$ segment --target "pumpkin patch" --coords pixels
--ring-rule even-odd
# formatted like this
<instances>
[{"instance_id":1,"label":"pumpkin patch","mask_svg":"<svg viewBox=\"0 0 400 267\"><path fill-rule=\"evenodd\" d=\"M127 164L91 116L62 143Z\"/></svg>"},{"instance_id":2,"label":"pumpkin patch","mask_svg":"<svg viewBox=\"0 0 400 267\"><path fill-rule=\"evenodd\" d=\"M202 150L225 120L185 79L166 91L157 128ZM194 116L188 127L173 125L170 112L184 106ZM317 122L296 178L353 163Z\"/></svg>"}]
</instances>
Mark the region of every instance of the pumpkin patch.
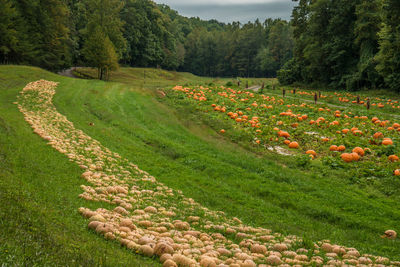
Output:
<instances>
[{"instance_id":1,"label":"pumpkin patch","mask_svg":"<svg viewBox=\"0 0 400 267\"><path fill-rule=\"evenodd\" d=\"M379 111L387 108L389 102L391 109L399 109L398 101L388 99L385 106L383 98L365 97L358 102L359 96L348 93L322 93L320 98L331 103L346 103L347 108L330 108L328 104L320 103L315 104L301 99L283 97L272 92L265 91L261 94L246 90L229 88L224 86L214 87L195 86L191 87L176 86L171 90L176 93L170 97L185 95L188 101L194 105L198 111L223 122L224 128L230 128L242 136L260 149L281 146L287 146L294 153L304 153L310 155L314 159L318 153L318 159L323 161L325 157L338 158L347 163L353 162L349 168L361 168L368 164L374 164L374 168L385 170L388 176L393 174L394 170L399 168L395 154L400 154L400 124L396 117L388 119L384 114L376 115ZM314 96L314 92L302 91L296 91L299 96ZM371 110L364 108L367 98L372 104ZM206 100L193 99L192 95L201 94ZM233 135L227 134L226 138L233 138Z\"/></svg>"},{"instance_id":2,"label":"pumpkin patch","mask_svg":"<svg viewBox=\"0 0 400 267\"><path fill-rule=\"evenodd\" d=\"M40 80L26 85L18 99L18 107L35 133L49 145L64 155L82 169L85 185L81 185L82 192L79 196L84 200L104 204L107 208L90 209L82 207L78 210L87 221L88 230L103 237L109 242L116 242L127 249L144 256L157 258L166 266L238 266L291 265L314 266L347 264L349 260L356 265L377 263L390 266L398 263L386 258L360 253L357 249L336 245L327 240L318 242L306 241L297 236L275 233L269 229L247 225L237 218L233 218L220 211L214 211L202 206L193 199L185 197L181 191L170 188L128 160L104 147L101 143L75 128L74 124L57 111L52 101L57 83ZM257 133L257 145L288 143L288 147L294 149L293 153L305 153L314 157L321 154L325 157L334 157L340 155L344 160L356 164L366 158L365 151L361 146L355 146L351 153L335 153L331 156L329 150L333 143L320 142L322 134L337 132L316 132L320 129L330 129L329 120L327 115L317 118L314 131L306 130L300 122L297 128L291 127L290 120L298 120L300 112L296 112L292 104L283 119L278 115L270 115L270 124L266 124L266 115L254 109L263 107L262 101L251 101L251 111L247 105L243 107L248 113L235 108L229 118L221 109L231 110L230 106L215 99L215 104L224 107L218 110L213 110L242 131L247 131L254 137ZM282 122L283 136L277 136L276 126L277 118ZM392 230L387 230L384 235L389 239L396 239L396 233ZM204 93L203 99L193 100L204 104L213 97ZM330 142L347 143L332 134ZM268 105L279 111L281 100L277 100L279 106ZM336 150L346 151L345 145L341 145ZM400 170L396 168L393 175L400 175ZM308 149L314 144L321 144L314 149ZM333 260L339 256L343 261ZM212 106L207 103L206 108ZM325 108L323 112L330 112ZM251 98L250 94L244 97ZM242 120L238 122L239 115Z\"/></svg>"}]
</instances>

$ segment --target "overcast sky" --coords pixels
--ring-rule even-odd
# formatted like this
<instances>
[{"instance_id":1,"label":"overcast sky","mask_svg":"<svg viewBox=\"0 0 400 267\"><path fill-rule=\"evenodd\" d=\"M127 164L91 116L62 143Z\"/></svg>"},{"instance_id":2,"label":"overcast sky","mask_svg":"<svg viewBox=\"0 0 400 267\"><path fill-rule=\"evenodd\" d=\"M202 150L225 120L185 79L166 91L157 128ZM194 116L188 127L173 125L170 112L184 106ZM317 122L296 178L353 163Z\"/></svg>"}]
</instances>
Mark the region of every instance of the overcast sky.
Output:
<instances>
[{"instance_id":1,"label":"overcast sky","mask_svg":"<svg viewBox=\"0 0 400 267\"><path fill-rule=\"evenodd\" d=\"M239 21L243 23L256 20L258 17L262 22L267 18L280 18L290 20L291 12L296 3L291 0L155 0L155 2L169 5L173 9L178 11L181 15L189 17L199 17L206 20L213 19L217 19L218 21L225 22Z\"/></svg>"}]
</instances>

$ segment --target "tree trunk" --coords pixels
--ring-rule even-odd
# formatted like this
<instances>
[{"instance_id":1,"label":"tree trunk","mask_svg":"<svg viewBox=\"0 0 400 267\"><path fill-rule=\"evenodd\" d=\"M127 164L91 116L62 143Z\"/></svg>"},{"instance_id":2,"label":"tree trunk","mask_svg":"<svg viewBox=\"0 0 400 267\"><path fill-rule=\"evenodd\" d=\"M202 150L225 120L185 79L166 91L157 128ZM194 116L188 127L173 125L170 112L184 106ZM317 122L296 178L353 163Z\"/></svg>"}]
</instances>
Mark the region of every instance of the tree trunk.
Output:
<instances>
[{"instance_id":1,"label":"tree trunk","mask_svg":"<svg viewBox=\"0 0 400 267\"><path fill-rule=\"evenodd\" d=\"M103 76L104 72L103 74L104 70L103 68L100 68L100 80L103 80Z\"/></svg>"}]
</instances>

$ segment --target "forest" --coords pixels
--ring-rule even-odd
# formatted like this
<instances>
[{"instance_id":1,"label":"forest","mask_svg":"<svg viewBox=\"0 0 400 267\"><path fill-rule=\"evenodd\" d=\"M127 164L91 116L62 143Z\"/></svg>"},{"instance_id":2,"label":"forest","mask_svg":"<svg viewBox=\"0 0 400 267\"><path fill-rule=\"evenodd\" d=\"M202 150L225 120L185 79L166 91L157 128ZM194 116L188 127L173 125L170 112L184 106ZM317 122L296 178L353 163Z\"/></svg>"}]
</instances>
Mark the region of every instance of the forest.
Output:
<instances>
[{"instance_id":1,"label":"forest","mask_svg":"<svg viewBox=\"0 0 400 267\"><path fill-rule=\"evenodd\" d=\"M299 82L305 84L314 84L318 86L323 86L339 90L344 89L351 90L385 88L400 92L400 0L371 0L367 1L357 0L353 1L339 0L335 1L325 0L300 0L297 7L293 9L291 24L294 42L293 58L279 71L278 77L281 83L288 84Z\"/></svg>"},{"instance_id":2,"label":"forest","mask_svg":"<svg viewBox=\"0 0 400 267\"><path fill-rule=\"evenodd\" d=\"M198 18L186 18L166 5L158 5L150 0L31 0L0 0L0 64L24 64L38 66L49 70L56 71L74 66L86 66L98 68L100 79L107 79L110 72L120 66L151 67L190 72L201 76L218 77L278 77L281 84L313 85L327 88L352 90L384 88L400 92L400 2L396 0L351 1L347 0L294 0L297 4L292 13L292 18L289 22L279 19L269 19L242 24L238 22L222 23L215 20L205 21Z\"/></svg>"}]
</instances>

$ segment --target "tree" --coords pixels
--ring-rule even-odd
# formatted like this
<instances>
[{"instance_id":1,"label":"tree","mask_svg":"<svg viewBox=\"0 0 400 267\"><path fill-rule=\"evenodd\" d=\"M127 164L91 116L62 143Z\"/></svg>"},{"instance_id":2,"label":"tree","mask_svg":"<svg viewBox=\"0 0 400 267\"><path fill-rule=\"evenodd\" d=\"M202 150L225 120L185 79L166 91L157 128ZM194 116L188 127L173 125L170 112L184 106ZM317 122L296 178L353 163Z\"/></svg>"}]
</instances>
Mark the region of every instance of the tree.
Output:
<instances>
[{"instance_id":1,"label":"tree","mask_svg":"<svg viewBox=\"0 0 400 267\"><path fill-rule=\"evenodd\" d=\"M358 89L363 87L370 88L376 88L381 86L383 82L383 79L376 70L377 61L374 58L378 51L379 51L378 36L381 24L381 11L382 5L381 0L373 0L369 1L362 1L356 8L356 12L357 18L354 29L355 37L355 43L359 50L359 61L357 66L357 70L348 81L348 87L352 89Z\"/></svg>"},{"instance_id":2,"label":"tree","mask_svg":"<svg viewBox=\"0 0 400 267\"><path fill-rule=\"evenodd\" d=\"M377 70L384 78L386 86L395 91L400 92L400 36L400 2L396 0L384 0L383 17L383 26L379 34L379 52L376 57L378 64L376 68Z\"/></svg>"},{"instance_id":3,"label":"tree","mask_svg":"<svg viewBox=\"0 0 400 267\"><path fill-rule=\"evenodd\" d=\"M12 5L10 1L6 0L0 0L0 18L1 16L0 25L0 62L8 63L8 54L15 52L18 40L17 35L15 24L15 20L18 14L14 7Z\"/></svg>"},{"instance_id":4,"label":"tree","mask_svg":"<svg viewBox=\"0 0 400 267\"><path fill-rule=\"evenodd\" d=\"M68 24L69 10L63 1L59 0L40 0L40 11L38 15L40 23L40 31L42 35L40 46L41 50L40 59L40 66L52 70L59 70L70 66L71 62L71 53L70 49L71 45Z\"/></svg>"},{"instance_id":5,"label":"tree","mask_svg":"<svg viewBox=\"0 0 400 267\"><path fill-rule=\"evenodd\" d=\"M260 49L257 58L258 63L263 76L271 77L275 77L278 70L282 68L285 63L292 58L293 52L293 42L291 29L289 23L281 20L277 20L269 24L267 44L267 47Z\"/></svg>"},{"instance_id":6,"label":"tree","mask_svg":"<svg viewBox=\"0 0 400 267\"><path fill-rule=\"evenodd\" d=\"M182 50L183 46L184 38L178 23L180 19L177 15L164 5L158 6L152 1L148 0L127 0L124 8L122 11L122 18L125 23L124 28L124 35L127 41L128 47L126 54L124 56L124 62L132 66L153 67L160 66L169 69L177 69L183 62L184 51ZM172 22L170 18L177 19L176 23Z\"/></svg>"},{"instance_id":7,"label":"tree","mask_svg":"<svg viewBox=\"0 0 400 267\"><path fill-rule=\"evenodd\" d=\"M98 69L98 78L101 80L107 80L109 77L110 71L116 70L118 67L118 58L113 44L109 38L102 30L100 27L96 27L93 32L86 41L83 49L83 53L87 62L89 66L94 67Z\"/></svg>"},{"instance_id":8,"label":"tree","mask_svg":"<svg viewBox=\"0 0 400 267\"><path fill-rule=\"evenodd\" d=\"M120 13L124 5L124 2L119 0L85 0L87 13L87 17L88 23L86 28L81 32L85 35L86 39L90 38L90 35L99 29L107 36L112 43L119 58L121 58L126 48L126 41L124 37L122 32L124 23L120 17Z\"/></svg>"},{"instance_id":9,"label":"tree","mask_svg":"<svg viewBox=\"0 0 400 267\"><path fill-rule=\"evenodd\" d=\"M18 15L14 20L16 32L16 37L18 40L9 56L10 61L16 63L29 64L34 65L55 71L62 69L70 65L71 52L70 47L70 37L68 23L69 10L64 1L60 0L20 0L18 1L14 0L12 2Z\"/></svg>"},{"instance_id":10,"label":"tree","mask_svg":"<svg viewBox=\"0 0 400 267\"><path fill-rule=\"evenodd\" d=\"M294 60L285 67L292 67L292 70L286 69L280 73L290 73L291 77L300 77L299 82L310 83L316 83L320 85L336 88L344 88L357 70L357 65L359 61L359 51L355 43L355 33L354 29L357 18L356 11L356 6L362 1L334 0L336 1L326 0L300 0L298 5L293 11L292 17L293 33L295 42L294 55Z\"/></svg>"}]
</instances>

